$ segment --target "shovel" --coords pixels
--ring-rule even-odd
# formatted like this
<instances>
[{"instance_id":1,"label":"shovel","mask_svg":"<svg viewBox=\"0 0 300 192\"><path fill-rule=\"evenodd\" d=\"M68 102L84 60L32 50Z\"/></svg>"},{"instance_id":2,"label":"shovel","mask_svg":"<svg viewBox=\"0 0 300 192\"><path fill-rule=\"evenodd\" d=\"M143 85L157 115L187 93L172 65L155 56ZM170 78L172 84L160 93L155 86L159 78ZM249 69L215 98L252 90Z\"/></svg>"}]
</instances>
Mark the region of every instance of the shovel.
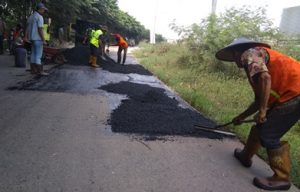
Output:
<instances>
[{"instance_id":1,"label":"shovel","mask_svg":"<svg viewBox=\"0 0 300 192\"><path fill-rule=\"evenodd\" d=\"M194 127L201 130L206 131L222 134L227 136L231 136L235 137L236 135L237 134L227 131L219 130L219 128L222 128L227 126L233 124L233 121L223 124L219 125L217 125L213 127L206 126L200 125L194 125ZM250 120L244 120L240 122L242 123L249 123L254 122L256 121L252 119Z\"/></svg>"}]
</instances>

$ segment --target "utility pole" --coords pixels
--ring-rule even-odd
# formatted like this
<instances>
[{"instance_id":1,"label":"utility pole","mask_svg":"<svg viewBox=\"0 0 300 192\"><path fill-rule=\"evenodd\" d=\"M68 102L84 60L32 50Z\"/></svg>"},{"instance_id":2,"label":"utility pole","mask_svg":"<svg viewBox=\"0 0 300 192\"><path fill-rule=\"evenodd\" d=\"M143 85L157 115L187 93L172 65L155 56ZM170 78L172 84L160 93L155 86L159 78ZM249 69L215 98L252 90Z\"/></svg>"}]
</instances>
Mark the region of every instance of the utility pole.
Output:
<instances>
[{"instance_id":1,"label":"utility pole","mask_svg":"<svg viewBox=\"0 0 300 192\"><path fill-rule=\"evenodd\" d=\"M214 14L216 14L217 2L217 0L212 0L212 9L211 13Z\"/></svg>"},{"instance_id":2,"label":"utility pole","mask_svg":"<svg viewBox=\"0 0 300 192\"><path fill-rule=\"evenodd\" d=\"M150 42L151 44L155 44L156 42L156 37L155 33L156 35L155 29L156 31L156 23L157 19L158 5L158 0L156 0L156 3L154 13L154 18L153 27L154 28L150 29Z\"/></svg>"}]
</instances>

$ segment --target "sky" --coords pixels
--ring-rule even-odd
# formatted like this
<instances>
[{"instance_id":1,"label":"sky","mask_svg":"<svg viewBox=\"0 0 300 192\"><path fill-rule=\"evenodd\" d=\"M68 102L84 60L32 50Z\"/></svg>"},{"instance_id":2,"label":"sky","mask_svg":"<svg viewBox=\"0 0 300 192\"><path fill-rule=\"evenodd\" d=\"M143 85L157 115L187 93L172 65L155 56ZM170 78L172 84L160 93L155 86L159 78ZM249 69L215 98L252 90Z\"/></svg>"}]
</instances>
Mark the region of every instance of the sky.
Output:
<instances>
[{"instance_id":1,"label":"sky","mask_svg":"<svg viewBox=\"0 0 300 192\"><path fill-rule=\"evenodd\" d=\"M140 22L148 29L153 30L157 33L160 34L169 39L174 39L178 38L177 34L170 29L169 24L175 20L177 25L189 26L194 23L199 23L202 19L206 17L211 13L212 5L212 0L118 0L119 8L134 17ZM267 6L267 16L273 21L275 26L279 27L282 12L283 8L286 8L296 6L300 6L300 0L217 0L217 8L216 13L219 14L232 7L239 7L246 5L253 7L253 8L263 6L263 7Z\"/></svg>"}]
</instances>

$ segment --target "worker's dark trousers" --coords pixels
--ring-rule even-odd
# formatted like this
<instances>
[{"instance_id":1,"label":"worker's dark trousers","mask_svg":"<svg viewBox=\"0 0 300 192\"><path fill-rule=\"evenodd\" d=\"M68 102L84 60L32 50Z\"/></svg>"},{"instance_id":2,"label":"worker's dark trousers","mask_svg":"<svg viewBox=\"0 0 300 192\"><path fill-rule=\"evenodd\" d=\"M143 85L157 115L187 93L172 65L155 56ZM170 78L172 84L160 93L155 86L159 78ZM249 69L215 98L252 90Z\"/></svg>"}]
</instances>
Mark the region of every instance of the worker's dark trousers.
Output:
<instances>
[{"instance_id":1,"label":"worker's dark trousers","mask_svg":"<svg viewBox=\"0 0 300 192\"><path fill-rule=\"evenodd\" d=\"M288 132L291 127L300 119L300 96L297 97L291 100L280 105L274 107L270 109L267 113L267 120L265 123L259 124L258 123L257 128L261 142L262 146L263 146L268 149L277 149L281 147L280 140L283 135L287 132Z\"/></svg>"},{"instance_id":2,"label":"worker's dark trousers","mask_svg":"<svg viewBox=\"0 0 300 192\"><path fill-rule=\"evenodd\" d=\"M124 64L126 60L127 54L127 48L123 48L119 46L117 54L118 57L117 62L119 65L121 62L122 51L124 50L123 56L123 60L122 63Z\"/></svg>"},{"instance_id":3,"label":"worker's dark trousers","mask_svg":"<svg viewBox=\"0 0 300 192\"><path fill-rule=\"evenodd\" d=\"M3 42L3 35L0 35L0 54L3 54L4 53Z\"/></svg>"},{"instance_id":4,"label":"worker's dark trousers","mask_svg":"<svg viewBox=\"0 0 300 192\"><path fill-rule=\"evenodd\" d=\"M99 47L98 49L95 45L91 44L90 45L90 55L95 56L97 57L99 53Z\"/></svg>"}]
</instances>

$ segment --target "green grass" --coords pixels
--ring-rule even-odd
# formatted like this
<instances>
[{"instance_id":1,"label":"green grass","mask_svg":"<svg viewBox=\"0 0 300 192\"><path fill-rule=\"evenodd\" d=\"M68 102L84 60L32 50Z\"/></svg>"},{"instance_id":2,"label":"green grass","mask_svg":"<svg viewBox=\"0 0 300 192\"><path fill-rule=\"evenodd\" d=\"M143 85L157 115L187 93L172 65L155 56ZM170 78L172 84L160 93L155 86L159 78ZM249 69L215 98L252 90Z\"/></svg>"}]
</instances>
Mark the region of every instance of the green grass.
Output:
<instances>
[{"instance_id":1,"label":"green grass","mask_svg":"<svg viewBox=\"0 0 300 192\"><path fill-rule=\"evenodd\" d=\"M248 82L245 78L230 78L224 74L208 72L205 64L199 63L190 57L190 53L184 45L178 45L160 44L156 45L142 44L140 49L133 54L138 58L140 63L155 74L156 76L173 89L184 99L193 106L208 117L220 123L228 122L234 117L245 109L253 100L253 93ZM286 134L283 140L288 140L291 146L290 152L292 163L292 171L291 175L293 182L296 186L300 187L300 122ZM229 128L234 131L243 142L246 140L251 125L247 124L239 126L233 126ZM265 151L260 151L260 156L266 159L266 155Z\"/></svg>"}]
</instances>

